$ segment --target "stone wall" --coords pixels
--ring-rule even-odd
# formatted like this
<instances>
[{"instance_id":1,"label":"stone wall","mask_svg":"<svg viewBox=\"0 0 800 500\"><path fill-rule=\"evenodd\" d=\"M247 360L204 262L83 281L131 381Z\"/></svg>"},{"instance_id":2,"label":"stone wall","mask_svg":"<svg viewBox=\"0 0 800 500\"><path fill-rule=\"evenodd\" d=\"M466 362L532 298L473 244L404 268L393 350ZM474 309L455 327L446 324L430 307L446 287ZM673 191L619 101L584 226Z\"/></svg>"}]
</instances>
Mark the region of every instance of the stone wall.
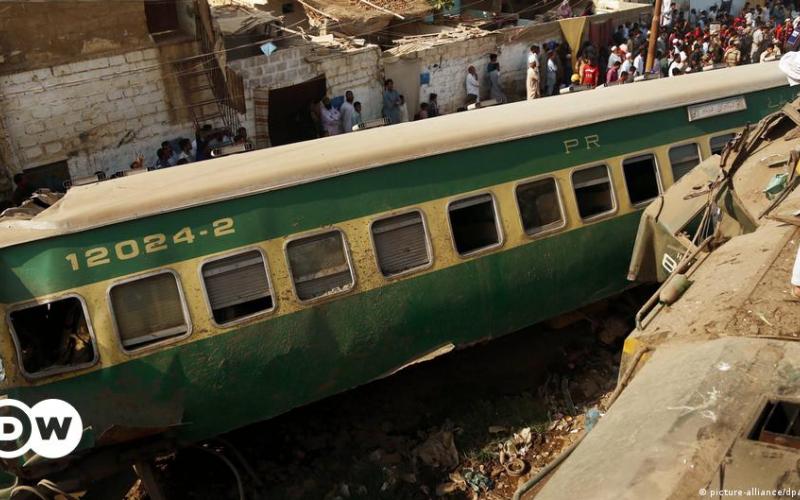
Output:
<instances>
[{"instance_id":1,"label":"stone wall","mask_svg":"<svg viewBox=\"0 0 800 500\"><path fill-rule=\"evenodd\" d=\"M265 94L265 92L256 92L256 89L276 89L298 84L322 76L326 78L327 94L332 97L343 95L348 90L353 90L356 100L361 102L365 119L377 118L381 116L382 82L379 47L371 46L356 50L323 54L307 44L280 49L269 56L258 56L230 62L229 66L243 77L248 111L246 116L240 116L241 123L248 129L257 133L262 127L256 127L256 110L255 94ZM262 109L268 110L268 106L261 106ZM267 116L258 116L265 121Z\"/></svg>"},{"instance_id":2,"label":"stone wall","mask_svg":"<svg viewBox=\"0 0 800 500\"><path fill-rule=\"evenodd\" d=\"M2 160L10 175L23 169L66 160L72 177L90 175L100 170L108 174L128 168L138 151L144 154L148 165L155 163L155 152L163 140L179 137L193 137L194 127L191 122L176 123L163 78L171 66L162 65L158 49L145 49L114 56L76 62L0 77L0 112L2 116Z\"/></svg>"},{"instance_id":3,"label":"stone wall","mask_svg":"<svg viewBox=\"0 0 800 500\"><path fill-rule=\"evenodd\" d=\"M58 1L14 1L4 2L0 14L0 73L8 74L105 56L117 55L134 50L153 46L147 30L144 2L121 1L89 2L78 0L62 0Z\"/></svg>"}]
</instances>

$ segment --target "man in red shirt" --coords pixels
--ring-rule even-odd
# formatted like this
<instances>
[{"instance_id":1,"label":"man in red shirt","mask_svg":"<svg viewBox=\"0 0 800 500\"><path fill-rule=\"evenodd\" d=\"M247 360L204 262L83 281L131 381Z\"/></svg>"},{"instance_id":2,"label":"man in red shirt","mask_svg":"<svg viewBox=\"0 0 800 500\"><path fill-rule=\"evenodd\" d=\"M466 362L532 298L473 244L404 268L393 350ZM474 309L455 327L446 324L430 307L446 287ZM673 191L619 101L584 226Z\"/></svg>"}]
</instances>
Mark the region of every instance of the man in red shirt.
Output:
<instances>
[{"instance_id":1,"label":"man in red shirt","mask_svg":"<svg viewBox=\"0 0 800 500\"><path fill-rule=\"evenodd\" d=\"M598 83L599 69L594 59L590 59L589 62L582 67L581 84L587 86L596 87Z\"/></svg>"}]
</instances>

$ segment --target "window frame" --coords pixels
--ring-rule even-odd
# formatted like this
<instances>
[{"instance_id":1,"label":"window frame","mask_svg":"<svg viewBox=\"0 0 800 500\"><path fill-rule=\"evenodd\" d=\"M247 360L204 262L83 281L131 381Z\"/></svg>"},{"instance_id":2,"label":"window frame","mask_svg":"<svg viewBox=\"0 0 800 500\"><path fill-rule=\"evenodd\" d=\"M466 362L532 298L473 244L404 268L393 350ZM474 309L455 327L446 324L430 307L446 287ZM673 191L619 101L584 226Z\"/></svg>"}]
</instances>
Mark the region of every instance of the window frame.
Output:
<instances>
[{"instance_id":1,"label":"window frame","mask_svg":"<svg viewBox=\"0 0 800 500\"><path fill-rule=\"evenodd\" d=\"M664 194L664 189L661 176L662 176L662 172L660 166L657 152L652 150L647 150L627 155L620 159L619 164L624 183L628 201L632 208L637 209L647 205ZM654 161L655 174L657 183L658 193L656 196L647 200L634 203L631 199L631 195L624 169L626 161L637 158L651 156Z\"/></svg>"},{"instance_id":2,"label":"window frame","mask_svg":"<svg viewBox=\"0 0 800 500\"><path fill-rule=\"evenodd\" d=\"M428 269L434 265L434 255L432 243L426 217L424 211L416 207L414 208L406 209L381 215L371 220L368 229L372 246L374 259L378 272L384 279L389 280L400 278L408 275ZM373 227L376 222L412 213L417 212L421 217L425 240L426 248L428 255L428 261L426 264L389 275L385 275L381 269L379 257L373 231Z\"/></svg>"},{"instance_id":3,"label":"window frame","mask_svg":"<svg viewBox=\"0 0 800 500\"><path fill-rule=\"evenodd\" d=\"M674 173L674 169L670 155L671 151L675 148L695 144L697 151L699 160L697 166L707 159L703 157L702 144L698 137L681 142L673 143L666 146L666 155L672 177L673 184L677 182L680 179L675 179ZM710 137L708 141L710 143Z\"/></svg>"},{"instance_id":4,"label":"window frame","mask_svg":"<svg viewBox=\"0 0 800 500\"><path fill-rule=\"evenodd\" d=\"M355 289L358 282L356 270L352 260L349 243L347 237L346 232L338 226L332 226L328 228L323 228L297 234L287 238L283 244L283 251L289 278L295 299L301 304L305 305L325 301L351 292ZM341 236L345 254L345 258L352 278L351 284L345 289L337 292L324 294L320 296L309 299L301 299L298 293L294 274L291 267L291 262L289 256L289 244L296 241L332 232L338 232Z\"/></svg>"},{"instance_id":5,"label":"window frame","mask_svg":"<svg viewBox=\"0 0 800 500\"><path fill-rule=\"evenodd\" d=\"M122 352L129 356L133 356L146 351L155 349L169 344L176 343L190 337L193 332L193 323L180 276L176 271L170 268L163 268L128 277L112 282L108 287L106 291L106 295L115 341ZM187 329L185 333L175 336L166 337L152 342L140 347L129 349L123 343L118 326L116 315L111 298L111 290L117 286L141 280L162 274L170 274L175 278L184 317L186 321Z\"/></svg>"},{"instance_id":6,"label":"window frame","mask_svg":"<svg viewBox=\"0 0 800 500\"><path fill-rule=\"evenodd\" d=\"M445 215L449 233L451 246L457 257L463 260L469 259L481 254L487 253L502 247L505 242L505 237L502 225L502 221L497 200L494 194L491 190L485 190L461 195L448 201L445 207ZM451 217L450 217L452 205L461 201L482 196L483 195L489 195L492 202L494 213L495 226L497 230L498 242L488 246L462 254L458 250L455 239Z\"/></svg>"},{"instance_id":7,"label":"window frame","mask_svg":"<svg viewBox=\"0 0 800 500\"><path fill-rule=\"evenodd\" d=\"M90 368L98 364L100 360L97 339L85 299L77 293L71 292L65 294L51 297L41 300L33 300L11 305L6 312L6 323L9 329L17 358L20 373L27 379L33 380ZM18 334L11 319L11 314L14 312L31 308L45 305L69 298L75 298L79 300L84 316L92 343L93 353L93 357L91 362L70 366L52 369L46 369L36 373L31 373L26 370L22 358L22 352Z\"/></svg>"},{"instance_id":8,"label":"window frame","mask_svg":"<svg viewBox=\"0 0 800 500\"><path fill-rule=\"evenodd\" d=\"M209 313L210 320L215 327L222 329L230 327L257 317L274 313L278 306L277 300L270 273L270 270L266 252L260 246L249 246L205 258L199 263L198 270L198 274L203 294L203 298ZM221 260L243 254L248 253L254 251L260 252L264 266L267 279L267 284L273 304L270 308L237 318L229 322L223 323L217 323L208 293L204 276L203 269L205 265Z\"/></svg>"},{"instance_id":9,"label":"window frame","mask_svg":"<svg viewBox=\"0 0 800 500\"><path fill-rule=\"evenodd\" d=\"M568 215L565 209L564 200L561 191L559 178L552 174L545 174L528 178L515 182L512 187L513 194L517 213L523 234L530 239L534 239L557 232L566 227L568 223ZM555 184L561 218L561 222L558 226L530 233L526 230L517 194L518 188L524 185L531 184L548 178L553 179Z\"/></svg>"},{"instance_id":10,"label":"window frame","mask_svg":"<svg viewBox=\"0 0 800 500\"><path fill-rule=\"evenodd\" d=\"M611 168L607 162L600 162L571 168L569 172L569 180L577 214L582 223L592 222L615 215L619 209L619 204L617 199L617 195ZM605 167L608 177L610 188L610 194L612 203L612 207L610 210L589 216L585 218L580 214L580 207L574 181L574 174L579 171L591 169L599 166ZM622 165L620 161L620 169Z\"/></svg>"},{"instance_id":11,"label":"window frame","mask_svg":"<svg viewBox=\"0 0 800 500\"><path fill-rule=\"evenodd\" d=\"M728 135L733 135L725 144L735 139L738 134L740 133L741 129L733 129L726 131L719 131L714 134L710 134L707 139L707 143L709 148L709 152L712 156L715 154L721 155L724 150L724 145L722 150L718 153L714 153L711 143L713 139Z\"/></svg>"}]
</instances>

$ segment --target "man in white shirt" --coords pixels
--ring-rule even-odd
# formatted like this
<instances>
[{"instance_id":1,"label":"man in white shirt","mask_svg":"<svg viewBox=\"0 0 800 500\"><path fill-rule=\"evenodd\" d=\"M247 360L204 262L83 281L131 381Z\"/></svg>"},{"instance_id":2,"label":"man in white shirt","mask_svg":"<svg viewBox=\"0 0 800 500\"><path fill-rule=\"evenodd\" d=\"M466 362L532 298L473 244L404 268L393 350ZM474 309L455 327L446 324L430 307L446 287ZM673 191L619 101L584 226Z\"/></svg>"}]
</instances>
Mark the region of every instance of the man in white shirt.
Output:
<instances>
[{"instance_id":1,"label":"man in white shirt","mask_svg":"<svg viewBox=\"0 0 800 500\"><path fill-rule=\"evenodd\" d=\"M645 66L644 49L638 49L636 57L634 58L633 65L636 72L636 76L640 76L644 74Z\"/></svg>"},{"instance_id":2,"label":"man in white shirt","mask_svg":"<svg viewBox=\"0 0 800 500\"><path fill-rule=\"evenodd\" d=\"M548 56L546 70L547 72L546 77L545 94L546 96L557 95L557 88L558 66L555 60L556 55L554 50L548 51Z\"/></svg>"},{"instance_id":3,"label":"man in white shirt","mask_svg":"<svg viewBox=\"0 0 800 500\"><path fill-rule=\"evenodd\" d=\"M322 101L320 107L321 124L326 136L331 136L341 134L341 117L339 111L333 107L329 97L325 96Z\"/></svg>"},{"instance_id":4,"label":"man in white shirt","mask_svg":"<svg viewBox=\"0 0 800 500\"><path fill-rule=\"evenodd\" d=\"M477 72L474 66L469 66L465 81L467 98L465 103L468 105L480 102L480 87Z\"/></svg>"},{"instance_id":5,"label":"man in white shirt","mask_svg":"<svg viewBox=\"0 0 800 500\"><path fill-rule=\"evenodd\" d=\"M633 60L633 56L631 53L627 53L620 69L621 72L625 72L630 75L634 72L633 65L634 67Z\"/></svg>"},{"instance_id":6,"label":"man in white shirt","mask_svg":"<svg viewBox=\"0 0 800 500\"><path fill-rule=\"evenodd\" d=\"M611 46L611 52L608 59L608 68L614 67L613 66L616 61L623 62L622 59L621 52L618 46Z\"/></svg>"},{"instance_id":7,"label":"man in white shirt","mask_svg":"<svg viewBox=\"0 0 800 500\"><path fill-rule=\"evenodd\" d=\"M352 132L353 126L358 123L353 120L355 112L353 103L354 101L354 96L352 92L348 90L345 94L345 100L340 109L342 132L347 133Z\"/></svg>"}]
</instances>

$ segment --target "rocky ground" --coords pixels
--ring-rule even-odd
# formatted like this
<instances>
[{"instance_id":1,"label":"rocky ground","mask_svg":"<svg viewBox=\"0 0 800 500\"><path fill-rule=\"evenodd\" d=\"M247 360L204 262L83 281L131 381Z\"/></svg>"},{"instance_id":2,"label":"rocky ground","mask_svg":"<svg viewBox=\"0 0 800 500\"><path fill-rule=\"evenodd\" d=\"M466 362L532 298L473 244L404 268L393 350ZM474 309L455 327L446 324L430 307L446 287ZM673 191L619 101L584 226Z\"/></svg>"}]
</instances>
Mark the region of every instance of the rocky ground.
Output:
<instances>
[{"instance_id":1,"label":"rocky ground","mask_svg":"<svg viewBox=\"0 0 800 500\"><path fill-rule=\"evenodd\" d=\"M588 412L592 419L602 415L600 401L615 388L622 339L632 325L633 313L645 294L639 291L558 321L524 330L488 343L452 353L336 397L294 411L266 423L247 427L196 448L184 450L159 462L158 472L168 498L241 498L231 464L240 477L244 498L293 499L424 499L441 497L459 499L510 499L518 486L534 475L580 435ZM130 492L129 498L147 497L139 485Z\"/></svg>"}]
</instances>

